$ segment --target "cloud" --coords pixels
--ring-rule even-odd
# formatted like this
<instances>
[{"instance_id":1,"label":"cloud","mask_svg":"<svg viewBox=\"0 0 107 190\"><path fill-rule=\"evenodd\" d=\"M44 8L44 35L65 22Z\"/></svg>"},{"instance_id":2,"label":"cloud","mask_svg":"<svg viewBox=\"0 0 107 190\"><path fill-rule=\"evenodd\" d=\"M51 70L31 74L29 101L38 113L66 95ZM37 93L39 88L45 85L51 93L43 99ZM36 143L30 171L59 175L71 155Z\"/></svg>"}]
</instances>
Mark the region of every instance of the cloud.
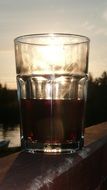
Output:
<instances>
[{"instance_id":1,"label":"cloud","mask_svg":"<svg viewBox=\"0 0 107 190\"><path fill-rule=\"evenodd\" d=\"M107 30L104 28L96 28L98 29L93 32L98 35L103 35L107 36Z\"/></svg>"},{"instance_id":2,"label":"cloud","mask_svg":"<svg viewBox=\"0 0 107 190\"><path fill-rule=\"evenodd\" d=\"M107 36L107 28L106 27L102 27L102 25L100 24L96 24L98 23L94 24L88 21L87 21L85 22L84 22L82 26L84 27L82 28L86 28L84 29L94 35L102 35ZM107 12L105 13L107 14ZM107 16L107 15L106 15L106 16Z\"/></svg>"},{"instance_id":3,"label":"cloud","mask_svg":"<svg viewBox=\"0 0 107 190\"><path fill-rule=\"evenodd\" d=\"M102 15L102 18L107 21L107 10L105 10Z\"/></svg>"},{"instance_id":4,"label":"cloud","mask_svg":"<svg viewBox=\"0 0 107 190\"><path fill-rule=\"evenodd\" d=\"M88 21L87 21L83 24L83 28L84 27L89 31L91 31L95 29L95 25L91 23Z\"/></svg>"}]
</instances>

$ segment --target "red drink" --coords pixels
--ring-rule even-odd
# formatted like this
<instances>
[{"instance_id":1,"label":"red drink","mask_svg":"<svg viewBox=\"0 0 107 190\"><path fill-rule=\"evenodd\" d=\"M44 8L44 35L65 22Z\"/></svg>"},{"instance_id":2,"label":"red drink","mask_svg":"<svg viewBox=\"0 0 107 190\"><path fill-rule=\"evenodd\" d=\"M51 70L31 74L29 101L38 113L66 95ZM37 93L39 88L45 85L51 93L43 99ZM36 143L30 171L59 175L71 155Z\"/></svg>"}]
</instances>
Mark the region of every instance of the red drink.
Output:
<instances>
[{"instance_id":1,"label":"red drink","mask_svg":"<svg viewBox=\"0 0 107 190\"><path fill-rule=\"evenodd\" d=\"M51 144L62 143L62 144L73 143L80 141L83 130L83 125L82 127L83 119L84 105L84 101L82 100L74 100L76 99L68 100L60 100L56 99L52 100L44 99L21 99L21 115L23 132L23 136L25 140L27 140L32 141L30 142L36 141L40 143L47 143Z\"/></svg>"}]
</instances>

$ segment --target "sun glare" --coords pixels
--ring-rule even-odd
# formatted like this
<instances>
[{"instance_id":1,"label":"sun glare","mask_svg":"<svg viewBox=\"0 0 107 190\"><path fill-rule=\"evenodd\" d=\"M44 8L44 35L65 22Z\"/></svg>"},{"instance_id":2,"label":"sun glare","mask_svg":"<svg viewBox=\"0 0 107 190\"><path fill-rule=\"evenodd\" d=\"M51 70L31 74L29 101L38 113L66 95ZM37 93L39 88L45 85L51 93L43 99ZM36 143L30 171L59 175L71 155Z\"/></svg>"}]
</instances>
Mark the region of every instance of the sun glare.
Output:
<instances>
[{"instance_id":1,"label":"sun glare","mask_svg":"<svg viewBox=\"0 0 107 190\"><path fill-rule=\"evenodd\" d=\"M32 56L33 70L34 74L35 72L42 73L40 72L44 73L44 72L48 74L49 74L54 71L56 72L60 69L61 72L63 67L64 67L65 63L65 55L64 46L62 42L57 42L57 38L56 38L52 35L48 40L48 45L44 46L39 46L37 50L36 47L31 51L35 51L35 54L34 52L32 53L33 57Z\"/></svg>"}]
</instances>

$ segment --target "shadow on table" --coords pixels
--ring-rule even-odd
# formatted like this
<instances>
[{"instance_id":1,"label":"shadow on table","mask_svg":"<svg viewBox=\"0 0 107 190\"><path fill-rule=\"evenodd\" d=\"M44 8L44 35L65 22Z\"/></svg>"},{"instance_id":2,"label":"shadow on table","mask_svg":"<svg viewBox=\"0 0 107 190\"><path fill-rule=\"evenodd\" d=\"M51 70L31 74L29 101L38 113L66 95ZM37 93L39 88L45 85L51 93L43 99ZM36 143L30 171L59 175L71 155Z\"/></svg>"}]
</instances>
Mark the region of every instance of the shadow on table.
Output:
<instances>
[{"instance_id":1,"label":"shadow on table","mask_svg":"<svg viewBox=\"0 0 107 190\"><path fill-rule=\"evenodd\" d=\"M67 177L69 169L70 169L74 159L71 155L50 155L32 154L24 152L21 152L14 160L12 165L10 167L2 182L1 187L0 189L5 190L33 190L44 189L42 190L49 189L56 189L55 187L56 181L57 179L57 189L60 189L60 186L65 188L65 186L67 190L70 188L68 179ZM67 172L67 175L62 176L66 172Z\"/></svg>"}]
</instances>

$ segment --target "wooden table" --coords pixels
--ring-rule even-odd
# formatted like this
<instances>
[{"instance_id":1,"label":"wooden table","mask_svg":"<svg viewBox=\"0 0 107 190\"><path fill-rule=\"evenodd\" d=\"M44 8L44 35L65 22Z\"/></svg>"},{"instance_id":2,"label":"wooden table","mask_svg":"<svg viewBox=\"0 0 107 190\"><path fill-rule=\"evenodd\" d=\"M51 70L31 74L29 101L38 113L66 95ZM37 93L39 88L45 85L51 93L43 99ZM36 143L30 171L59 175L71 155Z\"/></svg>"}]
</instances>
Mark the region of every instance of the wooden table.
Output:
<instances>
[{"instance_id":1,"label":"wooden table","mask_svg":"<svg viewBox=\"0 0 107 190\"><path fill-rule=\"evenodd\" d=\"M38 154L32 154L24 152L20 152L16 153L0 158L0 190L107 190L107 122L90 127L86 129L85 136L85 147L80 151L74 155L61 155L53 156Z\"/></svg>"}]
</instances>

